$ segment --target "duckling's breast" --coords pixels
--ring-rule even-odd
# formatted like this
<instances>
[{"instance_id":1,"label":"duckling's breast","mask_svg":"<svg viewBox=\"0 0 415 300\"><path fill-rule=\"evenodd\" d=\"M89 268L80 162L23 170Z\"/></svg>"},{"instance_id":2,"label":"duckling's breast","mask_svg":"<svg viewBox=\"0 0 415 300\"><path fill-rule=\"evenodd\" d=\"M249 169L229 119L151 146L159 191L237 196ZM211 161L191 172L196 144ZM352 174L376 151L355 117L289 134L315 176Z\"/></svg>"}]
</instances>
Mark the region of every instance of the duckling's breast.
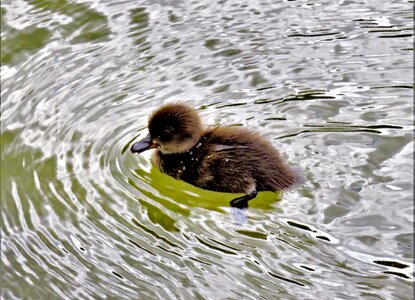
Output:
<instances>
[{"instance_id":1,"label":"duckling's breast","mask_svg":"<svg viewBox=\"0 0 415 300\"><path fill-rule=\"evenodd\" d=\"M187 182L192 184L196 181L199 176L199 170L200 164L205 157L207 152L204 147L197 147L198 143L197 145L187 152L174 154L164 154L159 151L154 153L153 160L157 167L163 172L173 177Z\"/></svg>"}]
</instances>

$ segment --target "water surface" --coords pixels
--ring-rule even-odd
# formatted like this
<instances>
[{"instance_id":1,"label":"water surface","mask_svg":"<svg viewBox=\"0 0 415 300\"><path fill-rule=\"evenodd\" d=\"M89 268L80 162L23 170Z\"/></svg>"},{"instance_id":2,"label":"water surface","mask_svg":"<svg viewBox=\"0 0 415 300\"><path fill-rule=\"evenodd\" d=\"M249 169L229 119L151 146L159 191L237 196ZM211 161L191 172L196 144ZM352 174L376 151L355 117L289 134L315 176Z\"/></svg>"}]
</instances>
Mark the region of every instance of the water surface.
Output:
<instances>
[{"instance_id":1,"label":"water surface","mask_svg":"<svg viewBox=\"0 0 415 300\"><path fill-rule=\"evenodd\" d=\"M192 1L100 1L4 0L1 5L1 101L1 215L2 299L403 299L412 299L413 268L413 35L413 1ZM197 108L207 125L225 124L247 127L258 131L273 143L290 163L302 169L306 180L302 188L282 194L261 193L246 212L246 223L236 223L228 204L233 195L204 191L164 175L152 166L149 154L135 156L126 151L132 141L145 135L148 114L164 102L181 100Z\"/></svg>"}]
</instances>

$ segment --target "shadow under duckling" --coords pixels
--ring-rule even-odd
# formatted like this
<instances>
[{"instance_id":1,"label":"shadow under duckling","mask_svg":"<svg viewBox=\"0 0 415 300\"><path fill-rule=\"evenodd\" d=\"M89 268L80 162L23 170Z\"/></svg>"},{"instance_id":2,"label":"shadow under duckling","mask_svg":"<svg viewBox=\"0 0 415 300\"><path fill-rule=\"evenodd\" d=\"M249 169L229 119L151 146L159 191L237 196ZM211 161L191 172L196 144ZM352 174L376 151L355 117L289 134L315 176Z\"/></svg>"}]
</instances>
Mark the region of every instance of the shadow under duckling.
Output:
<instances>
[{"instance_id":1,"label":"shadow under duckling","mask_svg":"<svg viewBox=\"0 0 415 300\"><path fill-rule=\"evenodd\" d=\"M149 134L142 140L132 145L131 149L132 153L140 153L146 150L155 148L152 158L157 167L164 173L198 187L212 191L234 193L243 193L246 195L233 199L230 203L231 207L244 208L248 207L248 201L254 199L259 191L269 191L278 192L294 186L302 181L301 176L285 164L279 153L271 144L258 134L241 128L233 127L219 127L204 129L198 114L193 108L183 104L165 104L150 115L148 124Z\"/></svg>"}]
</instances>

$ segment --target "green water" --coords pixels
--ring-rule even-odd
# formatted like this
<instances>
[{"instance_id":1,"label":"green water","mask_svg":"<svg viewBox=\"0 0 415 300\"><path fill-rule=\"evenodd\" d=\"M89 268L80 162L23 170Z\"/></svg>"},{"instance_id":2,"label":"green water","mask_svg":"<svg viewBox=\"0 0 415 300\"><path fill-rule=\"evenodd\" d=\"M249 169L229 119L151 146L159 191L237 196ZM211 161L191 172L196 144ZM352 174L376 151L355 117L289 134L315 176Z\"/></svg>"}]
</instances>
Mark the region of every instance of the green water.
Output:
<instances>
[{"instance_id":1,"label":"green water","mask_svg":"<svg viewBox=\"0 0 415 300\"><path fill-rule=\"evenodd\" d=\"M193 1L99 1L5 0L1 7L1 299L413 299L413 1ZM150 153L139 156L128 153L131 142L145 135L148 115L161 104L179 100L197 108L205 124L242 126L258 131L278 148L290 164L302 170L306 181L302 187L280 194L261 192L239 220L228 204L235 195L205 191L164 175L151 164Z\"/></svg>"}]
</instances>

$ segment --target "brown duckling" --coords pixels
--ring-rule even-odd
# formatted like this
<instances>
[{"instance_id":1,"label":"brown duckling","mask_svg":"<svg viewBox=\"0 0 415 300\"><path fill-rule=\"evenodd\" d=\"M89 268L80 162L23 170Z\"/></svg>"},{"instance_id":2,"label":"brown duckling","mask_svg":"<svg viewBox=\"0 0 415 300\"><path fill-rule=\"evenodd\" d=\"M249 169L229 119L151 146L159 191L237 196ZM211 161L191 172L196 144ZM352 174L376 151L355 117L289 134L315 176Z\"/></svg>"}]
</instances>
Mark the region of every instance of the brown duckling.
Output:
<instances>
[{"instance_id":1,"label":"brown duckling","mask_svg":"<svg viewBox=\"0 0 415 300\"><path fill-rule=\"evenodd\" d=\"M130 150L134 153L139 153L152 148L156 149L152 158L157 167L163 172L173 177L187 182L195 186L212 191L235 193L244 193L244 196L236 198L230 202L231 206L245 209L249 200L254 199L259 191L281 191L292 186L301 179L296 172L286 165L275 148L261 136L245 129L233 127L218 127L207 129L203 128L198 114L194 109L183 104L168 104L161 107L150 116L148 124L149 134L141 141L133 144Z\"/></svg>"}]
</instances>

